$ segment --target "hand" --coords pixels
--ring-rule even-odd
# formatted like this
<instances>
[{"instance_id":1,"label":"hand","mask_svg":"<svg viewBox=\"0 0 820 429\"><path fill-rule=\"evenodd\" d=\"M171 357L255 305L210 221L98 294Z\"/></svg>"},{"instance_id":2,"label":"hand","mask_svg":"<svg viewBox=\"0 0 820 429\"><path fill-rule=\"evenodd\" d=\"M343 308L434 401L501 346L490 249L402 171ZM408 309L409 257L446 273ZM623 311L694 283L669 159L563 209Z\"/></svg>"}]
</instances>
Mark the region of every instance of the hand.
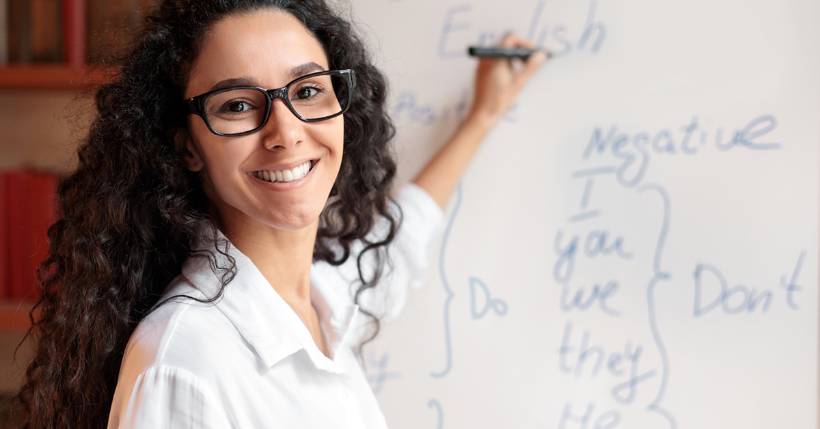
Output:
<instances>
[{"instance_id":1,"label":"hand","mask_svg":"<svg viewBox=\"0 0 820 429\"><path fill-rule=\"evenodd\" d=\"M476 70L473 102L467 118L475 118L487 123L492 124L503 116L526 83L545 62L546 56L542 51L532 55L525 61L518 59L512 59L484 58L480 60ZM499 46L506 47L524 47L533 48L534 44L508 33L502 40Z\"/></svg>"}]
</instances>

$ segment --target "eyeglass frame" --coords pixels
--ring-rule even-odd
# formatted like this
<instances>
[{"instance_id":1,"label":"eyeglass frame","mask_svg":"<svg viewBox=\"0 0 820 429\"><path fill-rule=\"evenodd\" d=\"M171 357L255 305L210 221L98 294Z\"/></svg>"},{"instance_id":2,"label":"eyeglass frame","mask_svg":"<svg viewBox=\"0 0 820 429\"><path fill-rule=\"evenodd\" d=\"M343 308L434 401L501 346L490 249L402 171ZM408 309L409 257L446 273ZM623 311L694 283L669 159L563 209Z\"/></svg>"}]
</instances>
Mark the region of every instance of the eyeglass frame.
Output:
<instances>
[{"instance_id":1,"label":"eyeglass frame","mask_svg":"<svg viewBox=\"0 0 820 429\"><path fill-rule=\"evenodd\" d=\"M326 70L314 72L295 78L282 87L269 89L251 85L241 85L215 89L186 99L185 103L189 114L195 114L201 117L209 130L214 134L219 136L236 137L251 134L263 128L268 122L275 99L281 98L288 109L300 120L307 123L319 122L335 117L344 113L349 109L356 81L354 69L338 69L336 70ZM265 94L266 100L266 110L261 124L255 128L244 132L224 134L216 131L212 128L205 111L205 101L210 95L237 89L255 89ZM288 87L297 81L320 75L335 75L344 77L348 84L348 101L340 112L320 118L307 119L301 116L292 105L288 97Z\"/></svg>"}]
</instances>

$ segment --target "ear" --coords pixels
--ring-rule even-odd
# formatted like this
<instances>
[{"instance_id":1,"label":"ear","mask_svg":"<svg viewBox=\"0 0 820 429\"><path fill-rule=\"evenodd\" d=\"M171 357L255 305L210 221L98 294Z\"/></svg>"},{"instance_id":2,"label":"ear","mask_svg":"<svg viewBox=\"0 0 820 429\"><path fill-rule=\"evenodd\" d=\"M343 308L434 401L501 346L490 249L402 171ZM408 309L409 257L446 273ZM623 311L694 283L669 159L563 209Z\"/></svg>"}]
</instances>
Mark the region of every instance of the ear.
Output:
<instances>
[{"instance_id":1,"label":"ear","mask_svg":"<svg viewBox=\"0 0 820 429\"><path fill-rule=\"evenodd\" d=\"M190 170L196 172L200 171L204 166L204 162L197 148L189 138L185 144L185 154L184 158L189 169Z\"/></svg>"},{"instance_id":2,"label":"ear","mask_svg":"<svg viewBox=\"0 0 820 429\"><path fill-rule=\"evenodd\" d=\"M190 171L197 172L201 170L204 166L204 161L197 147L193 142L189 135L186 131L180 131L175 137L175 143L185 162L187 167Z\"/></svg>"}]
</instances>

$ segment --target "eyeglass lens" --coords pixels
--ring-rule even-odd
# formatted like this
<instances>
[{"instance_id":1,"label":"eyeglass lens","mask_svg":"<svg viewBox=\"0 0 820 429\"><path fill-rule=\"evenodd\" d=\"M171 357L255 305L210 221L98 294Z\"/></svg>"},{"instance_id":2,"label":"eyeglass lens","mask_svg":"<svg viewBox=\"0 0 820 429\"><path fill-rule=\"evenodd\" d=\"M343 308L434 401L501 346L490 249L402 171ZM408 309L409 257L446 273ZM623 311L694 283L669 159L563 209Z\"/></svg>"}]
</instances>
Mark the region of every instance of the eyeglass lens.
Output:
<instances>
[{"instance_id":1,"label":"eyeglass lens","mask_svg":"<svg viewBox=\"0 0 820 429\"><path fill-rule=\"evenodd\" d=\"M265 119L267 98L263 90L251 89L233 89L210 95L205 102L205 111L211 128L218 133L231 134L246 132L259 127ZM343 76L335 75L319 75L293 81L288 87L288 97L291 105L298 115L307 120L323 118L337 114L345 109L349 100L348 80Z\"/></svg>"}]
</instances>

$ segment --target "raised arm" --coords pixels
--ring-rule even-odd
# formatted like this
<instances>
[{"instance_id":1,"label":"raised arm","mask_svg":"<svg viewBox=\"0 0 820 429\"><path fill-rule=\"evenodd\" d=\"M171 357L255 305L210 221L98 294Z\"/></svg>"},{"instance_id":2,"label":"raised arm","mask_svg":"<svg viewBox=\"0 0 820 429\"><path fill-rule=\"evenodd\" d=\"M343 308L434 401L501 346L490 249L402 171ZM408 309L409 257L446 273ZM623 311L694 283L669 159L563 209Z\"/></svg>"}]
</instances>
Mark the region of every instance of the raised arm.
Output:
<instances>
[{"instance_id":1,"label":"raised arm","mask_svg":"<svg viewBox=\"0 0 820 429\"><path fill-rule=\"evenodd\" d=\"M468 114L447 142L414 178L413 182L423 189L443 208L446 204L456 185L472 159L477 149L487 134L508 109L523 87L545 61L545 54L539 53L532 56L518 68L512 61L500 59L481 59L476 69L473 101ZM529 41L508 34L501 42L501 46L534 47Z\"/></svg>"}]
</instances>

